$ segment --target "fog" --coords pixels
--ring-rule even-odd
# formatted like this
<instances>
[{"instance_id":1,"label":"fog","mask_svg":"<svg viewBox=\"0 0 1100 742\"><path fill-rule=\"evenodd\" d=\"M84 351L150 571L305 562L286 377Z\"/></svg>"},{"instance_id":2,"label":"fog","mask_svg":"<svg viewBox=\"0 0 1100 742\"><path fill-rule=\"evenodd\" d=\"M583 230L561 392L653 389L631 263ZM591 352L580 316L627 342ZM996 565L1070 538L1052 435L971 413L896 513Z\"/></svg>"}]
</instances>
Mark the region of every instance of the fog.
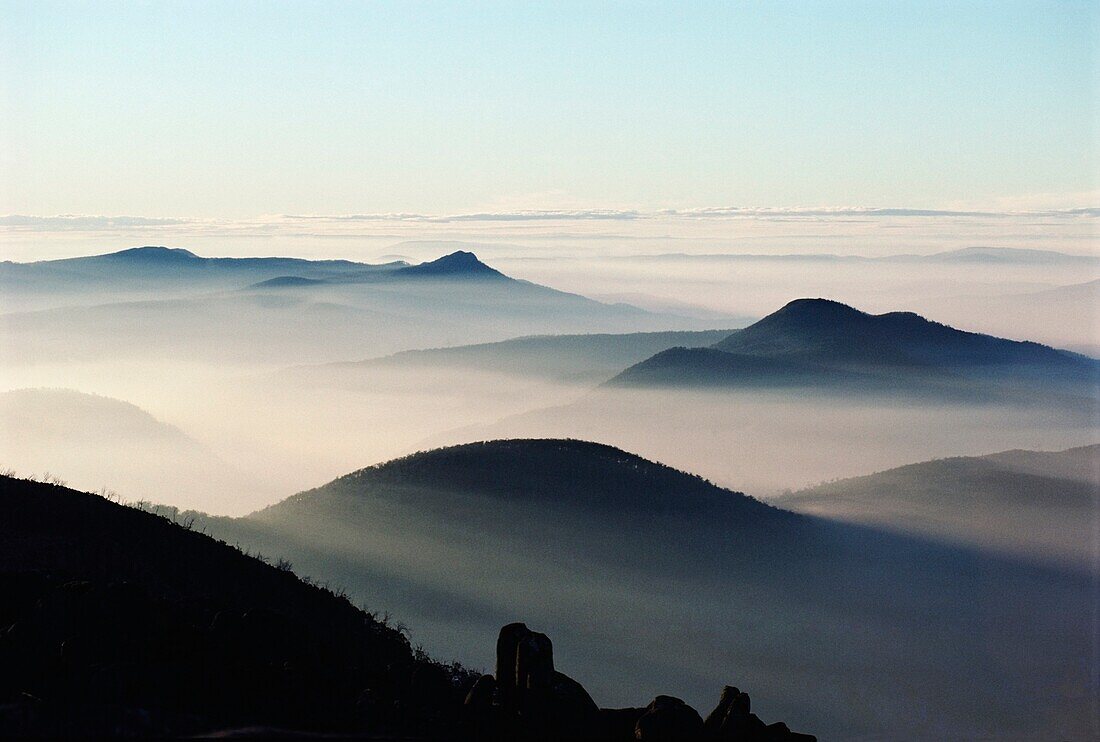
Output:
<instances>
[{"instance_id":1,"label":"fog","mask_svg":"<svg viewBox=\"0 0 1100 742\"><path fill-rule=\"evenodd\" d=\"M472 440L517 437L574 437L605 442L702 476L730 488L763 497L837 478L856 476L908 463L955 455L974 455L1015 448L1054 450L1100 441L1095 410L1055 410L1025 406L966 405L817 398L805 393L747 393L603 390L586 394L575 402L515 416L490 425L434 437L428 443L440 445Z\"/></svg>"},{"instance_id":2,"label":"fog","mask_svg":"<svg viewBox=\"0 0 1100 742\"><path fill-rule=\"evenodd\" d=\"M464 248L513 278L348 279L314 266L319 283L264 286L252 267L235 274L153 272L135 281L110 271L72 284L10 280L0 316L0 466L25 474L50 474L80 488L220 515L241 516L366 466L426 449L471 441L519 437L575 438L609 444L766 500L812 485L931 459L1015 449L1054 450L1100 442L1097 399L1024 392L980 400L781 389L613 388L604 382L669 346L704 347L799 296L830 297L872 312L909 310L958 327L1096 353L1100 346L1094 299L1100 264L1088 256L1089 224L980 220L965 224L928 221L747 223L744 236L731 241L715 223L593 225L569 234L562 224L451 227L365 238L281 237L258 243L202 237L186 246L203 253L271 254L422 261ZM834 738L909 736L974 738L1013 729L1088 737L1090 701L1096 698L1089 600L1097 568L1082 548L1072 569L1036 562L1021 540L991 538L981 525L955 522L917 538L896 521L869 517L875 528L799 518L759 530L740 520L595 512L571 505L500 502L471 491L442 491L424 501L363 497L356 510L266 530L257 521L203 520L210 532L294 561L298 572L345 587L372 609L389 612L434 654L488 667L494 629L517 618L553 636L559 665L582 681L602 705L635 704L669 690L706 710L727 681L749 689L760 714ZM958 249L993 239L1005 247L1061 249L1078 257L1006 253L948 258L881 258ZM1003 513L1005 533L1045 513L1023 506ZM1056 552L1058 528L1045 521L1034 528ZM833 510L828 514L857 522L861 514Z\"/></svg>"},{"instance_id":3,"label":"fog","mask_svg":"<svg viewBox=\"0 0 1100 742\"><path fill-rule=\"evenodd\" d=\"M584 684L602 705L629 705L671 688L701 710L712 706L723 683L752 687L754 708L827 738L1025 738L1048 733L1073 738L1087 735L1094 682L1081 659L1090 652L1089 576L1015 560L746 506L727 495L709 502L687 478L668 487L634 460L595 469L582 457L544 465L536 458L520 458L512 464L519 472L491 468L476 477L501 481L476 493L447 469L425 472L414 463L393 477L364 477L339 483L246 521L200 522L208 532L293 561L299 572L336 581L372 607L405 620L428 650L491 667L491 640L498 626L518 618L553 631L556 662Z\"/></svg>"},{"instance_id":4,"label":"fog","mask_svg":"<svg viewBox=\"0 0 1100 742\"><path fill-rule=\"evenodd\" d=\"M8 375L15 389L32 385L93 389L97 393L132 402L160 421L169 421L195 443L233 467L240 483L230 491L210 477L214 462L190 473L195 485L181 488L181 479L167 468L162 480L146 478L141 489L128 490L126 472L140 465L149 468L151 454L135 455L134 440L102 436L93 441L57 430L48 439L10 418L2 463L26 474L48 469L81 488L112 488L131 499L150 499L216 513L241 514L361 467L421 449L475 440L514 437L571 437L604 442L701 475L730 488L765 497L840 477L849 477L937 457L981 454L1014 448L1053 450L1100 441L1094 411L1003 405L953 405L882 400L822 399L802 393L693 392L594 389L589 385L456 368L354 369L355 385L329 376L313 382L309 368L279 374L240 369L224 379L207 366L180 368L169 364L105 365L39 367L32 376ZM203 486L204 474L209 494L200 502L187 493ZM53 415L66 421L72 414L61 405ZM79 460L81 465L68 472L64 463Z\"/></svg>"},{"instance_id":5,"label":"fog","mask_svg":"<svg viewBox=\"0 0 1100 742\"><path fill-rule=\"evenodd\" d=\"M256 289L251 272L235 279L208 271L190 284L175 274L158 300L158 274L143 279L141 301L119 302L119 290L130 290L118 275L71 290L72 276L57 286L44 279L7 295L0 321L0 390L49 387L98 394L135 405L230 465L243 485L203 501L213 513L244 513L359 467L439 444L513 435L573 436L613 443L759 496L939 456L986 453L1007 448L1057 449L1097 440L1092 410L1070 412L1026 404L981 408L790 395L620 392L598 389L603 381L652 352L562 355L561 348L497 358L488 350L478 362L442 357L342 368L322 364L378 358L401 350L489 342L529 334L739 327L799 296L829 296L869 311L912 310L958 327L1047 342L1088 352L1097 346L1095 286L1060 289L1100 278L1097 261L1025 255L993 260L881 260L884 256L959 248L965 238L999 237L1008 246L1083 249L1088 222L1048 223L1049 244L1037 241L1035 225L972 219L963 229L929 217L923 222L896 220L894 240L886 223L741 223L747 234L723 242L720 226L688 223L680 240L642 233L653 225L616 225L633 234L551 237L547 225L511 227L516 232L474 244L460 241L370 242L372 255L425 260L462 247L512 276L612 302L630 299L649 313L536 290L523 283L496 287L439 282ZM168 476L133 487L122 474L137 461L130 446L57 437L41 441L30 429L17 431L24 445L0 448L0 463L20 471L36 472L51 458L63 465L49 468L79 487L121 489L124 496L199 505ZM331 243L302 238L301 252L363 259L360 245L336 252ZM820 253L847 255L859 250L871 260L775 257L820 244ZM702 256L730 245L760 258ZM297 244L283 238L274 244L291 250ZM695 253L684 257L653 257L674 252Z\"/></svg>"}]
</instances>

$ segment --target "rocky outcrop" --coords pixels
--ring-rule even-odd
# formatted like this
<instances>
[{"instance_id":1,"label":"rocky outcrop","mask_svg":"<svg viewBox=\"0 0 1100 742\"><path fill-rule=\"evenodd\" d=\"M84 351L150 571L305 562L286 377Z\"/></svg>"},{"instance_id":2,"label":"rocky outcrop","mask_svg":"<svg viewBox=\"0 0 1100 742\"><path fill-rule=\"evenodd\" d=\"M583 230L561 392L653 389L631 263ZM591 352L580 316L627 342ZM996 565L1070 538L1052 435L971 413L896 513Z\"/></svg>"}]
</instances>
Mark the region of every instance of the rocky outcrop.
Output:
<instances>
[{"instance_id":1,"label":"rocky outcrop","mask_svg":"<svg viewBox=\"0 0 1100 742\"><path fill-rule=\"evenodd\" d=\"M463 717L466 737L475 742L550 742L554 740L597 740L613 742L814 742L815 736L791 732L783 722L767 724L750 711L749 695L729 685L723 689L718 705L704 720L697 711L679 698L661 695L644 708L600 709L579 683L554 668L552 641L544 634L533 631L520 622L503 626L498 637L495 675L483 675L471 688L465 700Z\"/></svg>"},{"instance_id":2,"label":"rocky outcrop","mask_svg":"<svg viewBox=\"0 0 1100 742\"><path fill-rule=\"evenodd\" d=\"M466 720L470 737L477 740L553 740L590 738L598 723L599 708L581 685L554 668L552 641L546 635L529 630L524 624L514 623L501 628L497 644L496 676L483 675L471 689L465 701Z\"/></svg>"},{"instance_id":3,"label":"rocky outcrop","mask_svg":"<svg viewBox=\"0 0 1100 742\"><path fill-rule=\"evenodd\" d=\"M792 742L808 742L815 739L813 736L791 732L783 721L767 725L757 715L750 712L750 700L747 694L732 686L725 686L722 691L718 706L709 714L704 723L705 738L709 740L717 740L733 742L769 742L773 740L788 740Z\"/></svg>"},{"instance_id":4,"label":"rocky outcrop","mask_svg":"<svg viewBox=\"0 0 1100 742\"><path fill-rule=\"evenodd\" d=\"M679 698L661 695L655 698L636 722L634 733L635 739L647 742L678 742L682 740L697 740L703 738L704 724L698 712Z\"/></svg>"}]
</instances>

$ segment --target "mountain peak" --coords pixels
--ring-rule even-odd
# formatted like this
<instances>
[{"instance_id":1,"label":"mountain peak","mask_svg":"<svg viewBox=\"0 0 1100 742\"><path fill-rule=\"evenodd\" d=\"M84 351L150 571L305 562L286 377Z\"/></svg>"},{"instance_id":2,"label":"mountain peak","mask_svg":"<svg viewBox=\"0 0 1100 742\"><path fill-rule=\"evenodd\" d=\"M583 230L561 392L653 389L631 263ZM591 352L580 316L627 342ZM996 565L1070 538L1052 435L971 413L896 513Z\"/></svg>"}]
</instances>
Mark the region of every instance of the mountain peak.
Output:
<instances>
[{"instance_id":1,"label":"mountain peak","mask_svg":"<svg viewBox=\"0 0 1100 742\"><path fill-rule=\"evenodd\" d=\"M459 250L434 260L399 270L404 274L442 276L503 277L503 274L480 261L473 252Z\"/></svg>"},{"instance_id":2,"label":"mountain peak","mask_svg":"<svg viewBox=\"0 0 1100 742\"><path fill-rule=\"evenodd\" d=\"M920 347L929 343L940 344L947 338L947 342L954 342L965 333L929 321L913 313L901 312L873 315L836 301L819 298L805 298L795 300L743 330L737 331L713 347L723 351L756 355L786 355L825 354L837 358L885 361L892 358L896 362L905 354L900 351L901 346L910 346L920 354Z\"/></svg>"},{"instance_id":3,"label":"mountain peak","mask_svg":"<svg viewBox=\"0 0 1100 742\"><path fill-rule=\"evenodd\" d=\"M473 265L483 265L477 257L475 253L463 250L458 250L431 262L438 264Z\"/></svg>"},{"instance_id":4,"label":"mountain peak","mask_svg":"<svg viewBox=\"0 0 1100 742\"><path fill-rule=\"evenodd\" d=\"M800 298L790 302L769 316L800 317L826 319L833 321L847 318L866 317L867 314L850 306L834 300L819 298Z\"/></svg>"}]
</instances>

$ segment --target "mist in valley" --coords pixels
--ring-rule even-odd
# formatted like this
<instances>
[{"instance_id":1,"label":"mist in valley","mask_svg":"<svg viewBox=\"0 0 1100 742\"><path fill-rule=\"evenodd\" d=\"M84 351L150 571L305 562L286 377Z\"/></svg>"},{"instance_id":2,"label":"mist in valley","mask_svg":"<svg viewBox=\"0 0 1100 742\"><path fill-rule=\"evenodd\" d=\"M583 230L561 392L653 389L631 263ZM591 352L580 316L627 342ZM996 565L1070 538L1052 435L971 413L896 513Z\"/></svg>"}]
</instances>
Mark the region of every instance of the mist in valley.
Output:
<instances>
[{"instance_id":1,"label":"mist in valley","mask_svg":"<svg viewBox=\"0 0 1100 742\"><path fill-rule=\"evenodd\" d=\"M1025 737L1052 729L1071 737L1086 733L1095 683L1087 668L1093 640L1088 610L1092 572L795 515L606 447L566 441L496 442L438 451L350 475L243 520L200 519L199 526L218 537L291 560L300 573L336 580L372 606L400 616L431 652L458 651L463 661L488 667L492 660L486 641L498 626L521 616L534 624L554 627L557 655L603 705L621 705L674 686L696 707L707 708L722 683L752 684L755 708L835 739L887 736L932 738ZM1036 699L1023 710L1020 695Z\"/></svg>"},{"instance_id":2,"label":"mist in valley","mask_svg":"<svg viewBox=\"0 0 1100 742\"><path fill-rule=\"evenodd\" d=\"M600 385L656 349L568 351L563 347L492 350L356 363L406 350L502 341L516 336L552 333L735 329L801 296L833 296L866 311L909 310L966 329L1090 350L1095 338L1095 304L1089 291L1053 289L1100 278L1096 259L1024 255L925 260L883 260L919 248L930 254L957 249L958 231L933 218L898 220L908 238L869 250L878 217L867 224L738 221L744 253L766 257L700 256L720 245L712 222L687 228L687 248L637 232L617 239L590 234L582 256L579 239L549 238L525 225L510 227L530 244L431 240L379 246L372 253L409 261L438 259L441 249L473 249L506 274L612 301L625 296L653 302L648 310L592 302L511 282L501 285L444 280L262 286L276 274L291 271L312 279L393 270L395 261L251 265L180 272L174 265L144 267L133 280L113 265L107 273L86 265L84 279L41 272L29 284L13 272L7 279L21 286L0 317L0 389L64 388L132 403L220 456L254 481L249 494L223 493L213 512L244 512L355 468L434 445L510 435L572 436L613 443L761 496L939 456L987 453L1008 448L1055 449L1095 442L1093 406L1054 410L1022 399L1007 405L912 404L908 401L823 399L814 394L615 391ZM122 445L116 458L99 449L102 482L86 467L59 473L92 488L116 487L128 457ZM1059 222L1047 230L1055 246L1080 247L1078 222ZM1012 246L1035 244L975 218L969 225L977 238L997 234ZM866 260L825 259L806 252L812 234L821 234L821 254L844 255L862 247ZM9 447L4 463L20 471L41 468ZM32 442L26 446L76 453L85 443ZM141 301L118 301L120 293L143 291ZM666 345L703 345L707 343L669 337ZM303 239L302 253L318 249ZM123 493L144 499L146 490Z\"/></svg>"},{"instance_id":3,"label":"mist in valley","mask_svg":"<svg viewBox=\"0 0 1100 742\"><path fill-rule=\"evenodd\" d=\"M42 2L7 0L0 7L0 714L0 738L300 738L490 742L1100 741L1100 192L1096 2L1031 3L435 3Z\"/></svg>"},{"instance_id":4,"label":"mist in valley","mask_svg":"<svg viewBox=\"0 0 1100 742\"><path fill-rule=\"evenodd\" d=\"M765 379L756 386L627 386L608 382L671 348L713 349L736 330L802 296L835 298L867 311L912 310L958 327L1086 350L1095 346L1094 323L1071 308L1094 301L1052 288L1100 276L1093 259L1045 259L1007 254L1008 264L988 260L678 257L606 254L517 257L515 244L445 246L477 255L502 277L456 275L393 279L389 271L441 257L440 244L388 245L404 262L396 268L303 269L310 281L274 281L249 269L235 280L211 271L167 291L128 295L134 284L117 277L78 293L25 286L0 319L0 464L27 475L49 472L75 487L159 503L211 535L292 564L297 573L345 588L354 599L400 620L432 654L487 668L495 629L518 618L553 634L558 657L603 705L625 705L673 687L698 709L710 707L724 682L750 686L759 713L835 738L876 737L900 728L925 738L1026 737L1053 729L1067 737L1088 736L1093 699L1095 547L1055 560L1026 540L996 540L977 519L955 518L952 528L923 527L873 494L838 510L789 492L931 459L1018 449L1053 451L1100 442L1092 366L1064 385L1053 370L1003 380L998 365L979 370L990 382L946 374L927 395L870 386L854 392ZM587 448L575 459L498 458L434 470L424 482L416 461L398 478L322 484L367 466L441 446L510 438L575 439L607 444L785 508L773 509L693 479L631 479L653 464L631 459L589 469ZM1029 518L1051 543L1062 525L1097 517L1096 483L1063 484L1054 474L1043 490L1053 502L1073 496L1077 511L1037 510L1022 499L1000 503L1001 530L1026 532ZM478 466L497 477L491 485L462 479ZM991 309L1026 295L1017 315ZM1017 701L1043 696L1036 708Z\"/></svg>"}]
</instances>

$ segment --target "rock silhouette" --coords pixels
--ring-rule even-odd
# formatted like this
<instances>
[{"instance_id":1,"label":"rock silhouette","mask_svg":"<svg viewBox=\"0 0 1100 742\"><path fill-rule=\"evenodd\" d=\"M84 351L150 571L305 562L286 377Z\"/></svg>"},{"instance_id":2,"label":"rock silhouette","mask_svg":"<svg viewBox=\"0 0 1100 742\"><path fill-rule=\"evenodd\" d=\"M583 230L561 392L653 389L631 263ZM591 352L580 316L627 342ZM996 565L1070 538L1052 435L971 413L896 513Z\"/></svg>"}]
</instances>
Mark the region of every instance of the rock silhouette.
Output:
<instances>
[{"instance_id":1,"label":"rock silhouette","mask_svg":"<svg viewBox=\"0 0 1100 742\"><path fill-rule=\"evenodd\" d=\"M497 643L496 676L484 675L473 684L465 700L463 717L466 737L473 742L579 740L658 742L811 742L815 736L791 732L783 722L768 725L751 713L748 695L729 685L723 689L718 706L703 720L697 711L680 699L661 694L643 708L599 709L581 684L554 668L552 641L544 634L532 631L524 623L512 623L501 628Z\"/></svg>"},{"instance_id":2,"label":"rock silhouette","mask_svg":"<svg viewBox=\"0 0 1100 742\"><path fill-rule=\"evenodd\" d=\"M655 698L636 722L634 735L637 740L648 742L675 742L681 740L701 739L704 731L703 721L697 711L678 698L662 695Z\"/></svg>"},{"instance_id":3,"label":"rock silhouette","mask_svg":"<svg viewBox=\"0 0 1100 742\"><path fill-rule=\"evenodd\" d=\"M661 695L645 708L601 709L579 683L556 669L551 638L516 622L499 630L495 675L477 676L459 665L441 663L414 649L402 633L352 605L343 595L297 577L292 572L157 515L60 486L0 476L0 738L68 738L209 736L247 738L341 736L379 740L449 740L543 742L571 740L807 740L780 724L768 726L749 713L747 696L729 688L706 724L681 700Z\"/></svg>"}]
</instances>

